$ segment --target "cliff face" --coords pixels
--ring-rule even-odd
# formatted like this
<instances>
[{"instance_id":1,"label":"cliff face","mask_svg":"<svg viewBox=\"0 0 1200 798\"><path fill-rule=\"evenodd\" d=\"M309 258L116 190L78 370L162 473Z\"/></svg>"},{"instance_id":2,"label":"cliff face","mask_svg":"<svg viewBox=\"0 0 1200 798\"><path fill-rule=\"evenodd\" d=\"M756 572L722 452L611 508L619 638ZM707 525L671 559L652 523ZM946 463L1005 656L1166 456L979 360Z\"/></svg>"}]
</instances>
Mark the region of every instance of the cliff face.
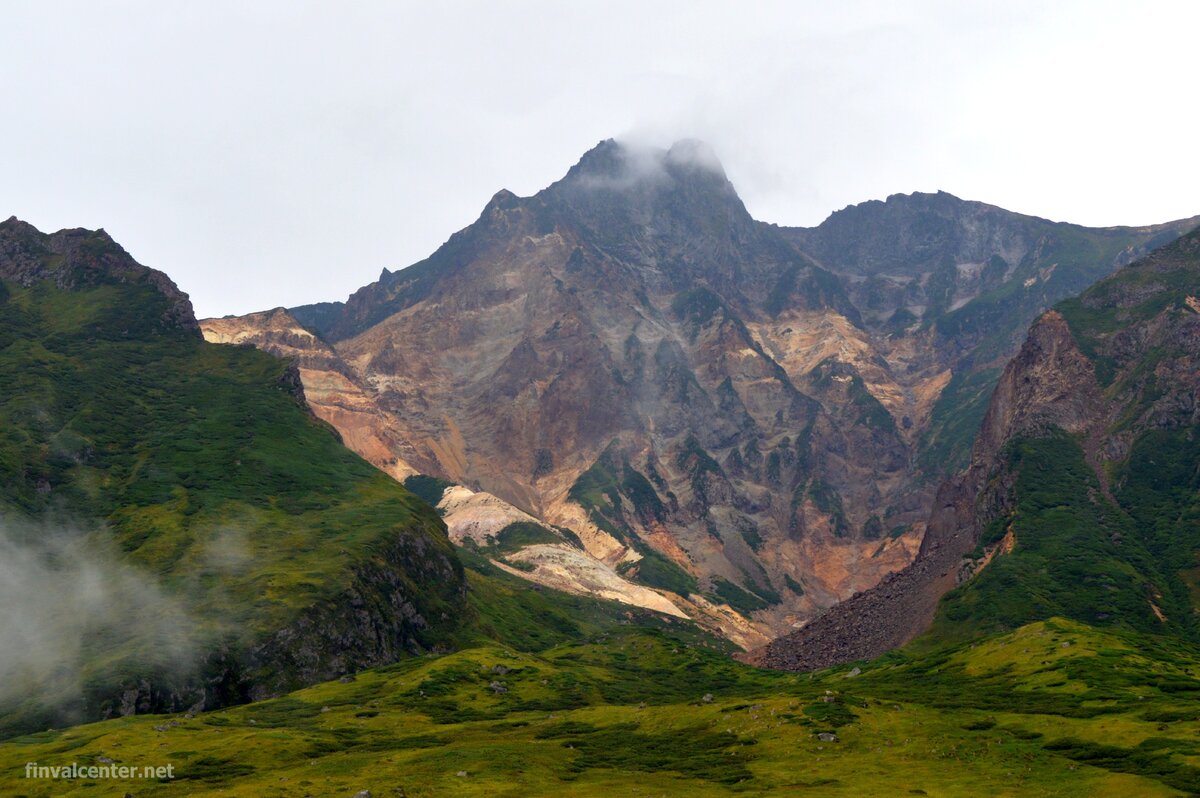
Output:
<instances>
[{"instance_id":1,"label":"cliff face","mask_svg":"<svg viewBox=\"0 0 1200 798\"><path fill-rule=\"evenodd\" d=\"M387 470L390 457L417 471L490 492L544 521L573 529L594 558L645 586L715 604L734 602L768 634L866 586L907 562L918 544L921 497L910 493L906 397L900 386L926 377L896 376L860 327L840 283L750 217L719 168L691 144L664 152L633 154L609 142L586 156L563 180L531 199L498 193L475 224L459 233L430 259L360 290L322 331L355 383L398 433L387 455L356 444L349 424L334 417L315 386L320 356L299 360L313 410L339 427L348 443ZM204 322L210 340L237 340L215 320ZM876 383L896 416L871 393ZM263 347L289 354L263 337Z\"/></svg>"},{"instance_id":2,"label":"cliff face","mask_svg":"<svg viewBox=\"0 0 1200 798\"><path fill-rule=\"evenodd\" d=\"M1194 231L1041 316L998 382L966 472L941 486L918 558L912 565L754 655L753 660L769 666L805 670L879 655L932 627L935 637L970 636L1061 613L1091 623L1111 623L1191 637L1196 634L1195 563L1200 550L1200 419L1196 398L1200 391L1200 234Z\"/></svg>"},{"instance_id":3,"label":"cliff face","mask_svg":"<svg viewBox=\"0 0 1200 798\"><path fill-rule=\"evenodd\" d=\"M987 323L960 324L958 333L940 329L950 313L973 320L985 287L1018 295L1030 319L1080 261L1103 272L1155 237L1177 230L1086 231L938 196L943 222L926 225L926 195L889 199L887 221L871 208L837 215L816 231L786 230L753 221L711 153L693 141L665 150L639 150L606 141L584 156L562 180L529 198L498 192L479 218L426 260L360 289L344 303L292 309L292 316L317 336L300 351L259 335L261 345L280 354L297 354L313 411L339 428L348 444L397 477L414 470L487 491L546 522L575 530L590 555L645 586L735 609L767 634L781 633L909 563L917 550L946 458L925 455L948 436L972 438L995 374L974 367ZM262 318L205 321L211 340L253 339ZM993 255L1011 265L980 275L973 260ZM896 239L891 261L876 256L895 229L910 232ZM936 306L925 296L936 289L953 299ZM856 236L867 242L845 255L842 243Z\"/></svg>"}]
</instances>

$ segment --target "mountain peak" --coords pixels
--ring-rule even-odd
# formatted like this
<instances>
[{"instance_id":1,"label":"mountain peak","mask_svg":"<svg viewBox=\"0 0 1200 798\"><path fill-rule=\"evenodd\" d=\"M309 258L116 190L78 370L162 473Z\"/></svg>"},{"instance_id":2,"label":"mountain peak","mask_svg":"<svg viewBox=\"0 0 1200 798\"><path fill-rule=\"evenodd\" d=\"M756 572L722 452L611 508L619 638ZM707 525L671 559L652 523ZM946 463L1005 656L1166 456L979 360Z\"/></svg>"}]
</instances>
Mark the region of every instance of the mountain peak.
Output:
<instances>
[{"instance_id":1,"label":"mountain peak","mask_svg":"<svg viewBox=\"0 0 1200 798\"><path fill-rule=\"evenodd\" d=\"M485 207L484 213L494 210L507 210L517 206L521 199L509 189L501 189L494 194Z\"/></svg>"},{"instance_id":2,"label":"mountain peak","mask_svg":"<svg viewBox=\"0 0 1200 798\"><path fill-rule=\"evenodd\" d=\"M704 170L712 173L722 178L726 176L722 165L714 150L705 142L695 139L683 139L674 143L666 154L666 160L670 163L683 168Z\"/></svg>"},{"instance_id":3,"label":"mountain peak","mask_svg":"<svg viewBox=\"0 0 1200 798\"><path fill-rule=\"evenodd\" d=\"M694 139L681 139L666 149L637 142L621 141L610 138L602 141L584 154L562 181L587 187L620 190L639 186L666 183L689 175L715 178L722 183L727 182L724 170L714 151L704 142Z\"/></svg>"},{"instance_id":4,"label":"mountain peak","mask_svg":"<svg viewBox=\"0 0 1200 798\"><path fill-rule=\"evenodd\" d=\"M108 281L146 281L169 301L162 318L168 325L200 333L189 299L166 274L138 263L103 229L68 228L48 235L14 216L0 224L0 277L27 286L43 280L53 281L60 289L72 289Z\"/></svg>"}]
</instances>

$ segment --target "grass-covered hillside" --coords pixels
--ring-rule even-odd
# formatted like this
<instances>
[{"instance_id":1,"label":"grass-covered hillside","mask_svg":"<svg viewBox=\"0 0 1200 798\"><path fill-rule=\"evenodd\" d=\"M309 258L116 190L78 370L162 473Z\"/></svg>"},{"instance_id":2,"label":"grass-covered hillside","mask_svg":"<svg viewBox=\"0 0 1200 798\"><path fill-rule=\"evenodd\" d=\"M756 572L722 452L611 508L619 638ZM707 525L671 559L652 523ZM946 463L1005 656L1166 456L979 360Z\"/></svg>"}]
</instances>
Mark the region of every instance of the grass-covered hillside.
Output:
<instances>
[{"instance_id":1,"label":"grass-covered hillside","mask_svg":"<svg viewBox=\"0 0 1200 798\"><path fill-rule=\"evenodd\" d=\"M1195 400L1200 393L1200 232L1193 232L1112 276L1056 308L1067 329L1057 336L1034 333L1005 384L1020 387L992 402L997 419L1011 404L1017 428L1003 444L991 485L1012 485L993 494L1003 497L984 532L976 558L991 548L998 552L981 573L945 598L934 632L955 637L1005 629L1052 615L1200 641L1200 411ZM1057 374L1056 364L1073 358L1084 365L1067 379Z\"/></svg>"},{"instance_id":2,"label":"grass-covered hillside","mask_svg":"<svg viewBox=\"0 0 1200 798\"><path fill-rule=\"evenodd\" d=\"M9 602L28 596L31 614L44 613L49 621L28 629L13 606L2 647L12 652L0 709L0 730L37 727L117 712L219 705L298 686L454 642L465 606L463 573L435 511L342 446L335 433L308 413L289 365L252 349L207 344L200 338L184 298L164 276L138 265L102 232L66 231L49 237L12 219L0 226L0 507L4 549L43 577ZM20 657L50 649L54 669ZM71 625L67 616L93 614L96 622ZM95 592L76 592L75 585L91 578Z\"/></svg>"},{"instance_id":3,"label":"grass-covered hillside","mask_svg":"<svg viewBox=\"0 0 1200 798\"><path fill-rule=\"evenodd\" d=\"M0 789L11 795L132 795L353 796L366 789L373 796L795 796L1173 796L1200 793L1200 654L1193 648L1051 619L978 644L953 647L917 657L900 652L863 666L801 675L762 671L732 662L699 641L636 627L615 627L580 641L528 654L500 644L417 658L272 700L206 714L127 718L24 737L0 745ZM108 762L174 766L175 779L162 781L76 780L54 782L23 779L25 763L86 765Z\"/></svg>"}]
</instances>

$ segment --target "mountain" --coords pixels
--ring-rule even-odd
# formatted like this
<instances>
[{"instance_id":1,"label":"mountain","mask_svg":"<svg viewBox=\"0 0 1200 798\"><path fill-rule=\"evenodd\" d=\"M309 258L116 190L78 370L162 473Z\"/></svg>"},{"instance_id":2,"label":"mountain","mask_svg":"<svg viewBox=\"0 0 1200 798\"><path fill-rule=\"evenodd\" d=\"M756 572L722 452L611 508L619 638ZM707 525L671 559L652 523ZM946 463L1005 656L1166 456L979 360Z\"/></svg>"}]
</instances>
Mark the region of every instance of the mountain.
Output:
<instances>
[{"instance_id":1,"label":"mountain","mask_svg":"<svg viewBox=\"0 0 1200 798\"><path fill-rule=\"evenodd\" d=\"M740 625L753 614L764 635L864 587L910 560L919 536L905 528L920 517L920 500L892 500L910 467L900 426L866 388L852 365L831 360L842 338L862 352L869 349L839 282L749 215L709 153L694 143L642 154L608 141L589 153L559 182L530 199L497 193L479 219L427 260L355 292L337 319L313 330L329 344L403 441L372 461L393 472L409 468L495 495L546 523L574 530L592 556L640 583L694 604L735 607L727 622ZM776 329L796 335L774 356L764 347ZM212 320L212 340L232 339L228 320ZM864 509L895 504L889 527ZM831 397L828 412L816 396Z\"/></svg>"},{"instance_id":2,"label":"mountain","mask_svg":"<svg viewBox=\"0 0 1200 798\"><path fill-rule=\"evenodd\" d=\"M1200 232L1195 230L1041 315L997 384L967 471L944 484L915 564L829 612L801 630L771 644L756 660L773 666L805 669L876 656L931 627L932 640L962 639L1057 615L1091 623L1200 641L1200 407Z\"/></svg>"},{"instance_id":3,"label":"mountain","mask_svg":"<svg viewBox=\"0 0 1200 798\"><path fill-rule=\"evenodd\" d=\"M784 633L910 563L920 544L937 485L969 446L1003 361L1019 344L1019 330L1042 309L1188 227L1189 220L1155 227L1096 230L1047 222L941 194L901 196L841 211L813 230L780 228L753 221L710 150L689 140L662 151L605 141L589 152L559 181L529 198L498 192L478 218L427 259L361 288L346 301L292 309L282 326L309 334L304 352L279 345L261 315L202 322L210 341L248 341L282 355L296 355L315 412L339 428L348 444L397 479L421 473L488 493L552 527L573 530L589 556L636 583L659 591L679 609L745 641Z\"/></svg>"},{"instance_id":4,"label":"mountain","mask_svg":"<svg viewBox=\"0 0 1200 798\"><path fill-rule=\"evenodd\" d=\"M966 469L935 489L922 455L949 382L1004 338L998 325L939 343L941 310L892 331L862 303L850 266L805 253L789 232L752 222L705 149L687 142L664 153L601 145L562 181L531 199L502 194L432 270L386 273L348 304L203 321L201 340L186 297L163 275L139 265L101 230L43 234L15 220L0 224L0 666L0 736L35 730L0 745L0 792L36 796L98 793L227 795L584 794L794 795L997 794L1094 796L1200 794L1195 699L1200 683L1200 230L1176 238L1039 316L992 391ZM751 667L728 656L816 610L842 565L883 571L915 550L916 560L749 657L788 672ZM67 766L170 766L170 778L42 774ZM1129 240L1102 269L1130 257L1161 233L1124 230ZM912 502L859 525L888 496ZM916 520L882 536L884 518ZM564 446L527 454L530 441Z\"/></svg>"},{"instance_id":5,"label":"mountain","mask_svg":"<svg viewBox=\"0 0 1200 798\"><path fill-rule=\"evenodd\" d=\"M916 362L935 362L952 375L933 408L917 447L922 469L937 476L964 467L991 391L1005 363L1016 351L1030 323L1049 305L1078 293L1118 268L1200 225L1200 217L1144 227L1088 228L1019 214L942 193L891 196L885 202L871 201L836 212L816 228L780 228L781 233L816 262L842 277L867 328L877 335L908 342L917 349Z\"/></svg>"},{"instance_id":6,"label":"mountain","mask_svg":"<svg viewBox=\"0 0 1200 798\"><path fill-rule=\"evenodd\" d=\"M437 515L423 502L341 445L333 429L310 414L295 367L252 349L204 343L187 298L164 274L139 265L103 231L67 230L48 235L12 218L0 225L0 582L8 620L0 628L5 685L0 691L0 732L138 712L209 708L266 696L413 653L453 645L462 633L467 604L463 571Z\"/></svg>"}]
</instances>

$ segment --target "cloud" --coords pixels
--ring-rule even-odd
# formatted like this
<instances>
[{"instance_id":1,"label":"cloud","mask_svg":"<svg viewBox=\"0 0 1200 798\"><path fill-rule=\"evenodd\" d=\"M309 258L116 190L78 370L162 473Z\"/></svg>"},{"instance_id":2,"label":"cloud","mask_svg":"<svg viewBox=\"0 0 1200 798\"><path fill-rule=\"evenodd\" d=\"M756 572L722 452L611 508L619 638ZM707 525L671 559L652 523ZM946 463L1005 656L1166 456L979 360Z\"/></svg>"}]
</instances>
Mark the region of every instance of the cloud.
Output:
<instances>
[{"instance_id":1,"label":"cloud","mask_svg":"<svg viewBox=\"0 0 1200 798\"><path fill-rule=\"evenodd\" d=\"M242 572L249 564L253 557L245 531L232 527L223 527L204 545L202 558L206 569L225 574Z\"/></svg>"},{"instance_id":2,"label":"cloud","mask_svg":"<svg viewBox=\"0 0 1200 798\"><path fill-rule=\"evenodd\" d=\"M145 653L147 658L181 673L190 669L195 650L191 623L183 606L165 593L154 577L119 560L98 534L90 534L70 524L38 524L0 519L0 625L0 711L8 711L21 704L65 705L78 699L95 663L114 654Z\"/></svg>"},{"instance_id":3,"label":"cloud","mask_svg":"<svg viewBox=\"0 0 1200 798\"><path fill-rule=\"evenodd\" d=\"M683 139L676 141L668 148L659 146L656 135L633 132L610 142L606 141L585 156L575 183L586 189L623 191L636 187L647 189L669 188L680 173L690 170L701 170L723 178L725 174L720 161L713 150L707 143L694 139Z\"/></svg>"},{"instance_id":4,"label":"cloud","mask_svg":"<svg viewBox=\"0 0 1200 798\"><path fill-rule=\"evenodd\" d=\"M1192 158L1194 42L1200 4L1173 2L952 2L945 0L736 3L526 0L515 4L375 2L297 6L283 2L179 4L132 0L125 3L9 3L0 30L0 60L14 122L0 129L0 151L11 153L0 186L0 218L15 214L46 230L79 225L106 228L140 260L170 273L204 317L342 298L380 273L419 261L472 219L501 186L525 197L554 182L593 142L631 130L655 130L660 146L688 135L712 144L752 215L767 222L814 225L838 207L899 192L942 189L1019 211L1086 224L1146 223L1195 214L1200 159Z\"/></svg>"}]
</instances>

